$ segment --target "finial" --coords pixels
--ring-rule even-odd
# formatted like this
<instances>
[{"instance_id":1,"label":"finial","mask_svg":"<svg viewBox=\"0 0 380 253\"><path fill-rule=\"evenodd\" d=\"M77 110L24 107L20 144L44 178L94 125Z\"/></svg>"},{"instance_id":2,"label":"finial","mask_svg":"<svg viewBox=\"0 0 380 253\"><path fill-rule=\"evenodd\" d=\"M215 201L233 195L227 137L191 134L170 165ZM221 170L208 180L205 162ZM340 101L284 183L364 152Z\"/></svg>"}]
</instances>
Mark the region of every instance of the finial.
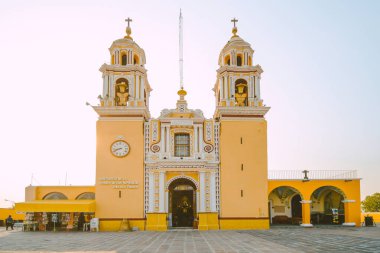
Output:
<instances>
[{"instance_id":1,"label":"finial","mask_svg":"<svg viewBox=\"0 0 380 253\"><path fill-rule=\"evenodd\" d=\"M180 96L180 100L183 101L185 96L187 95L187 92L182 88L176 93Z\"/></svg>"},{"instance_id":2,"label":"finial","mask_svg":"<svg viewBox=\"0 0 380 253\"><path fill-rule=\"evenodd\" d=\"M131 39L132 41L132 37L130 36L131 32L130 22L132 22L132 20L129 16L126 20L125 18L125 22L129 23L128 24L127 28L126 29L126 33L127 35L123 38Z\"/></svg>"},{"instance_id":3,"label":"finial","mask_svg":"<svg viewBox=\"0 0 380 253\"><path fill-rule=\"evenodd\" d=\"M238 36L236 34L238 30L237 31L236 22L237 22L239 21L235 18L234 18L230 21L234 23L234 27L232 29L233 37Z\"/></svg>"}]
</instances>

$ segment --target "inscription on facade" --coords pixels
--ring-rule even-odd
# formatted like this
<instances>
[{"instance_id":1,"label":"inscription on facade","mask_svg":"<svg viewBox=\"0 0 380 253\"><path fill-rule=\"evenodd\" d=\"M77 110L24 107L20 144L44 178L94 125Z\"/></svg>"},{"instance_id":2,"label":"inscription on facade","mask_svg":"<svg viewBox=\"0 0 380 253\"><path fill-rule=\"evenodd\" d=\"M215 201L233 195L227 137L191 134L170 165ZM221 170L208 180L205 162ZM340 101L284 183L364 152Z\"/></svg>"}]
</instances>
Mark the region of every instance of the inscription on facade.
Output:
<instances>
[{"instance_id":1,"label":"inscription on facade","mask_svg":"<svg viewBox=\"0 0 380 253\"><path fill-rule=\"evenodd\" d=\"M128 178L120 177L103 177L99 178L99 184L102 185L106 185L110 186L114 189L137 189L138 187L138 182L133 180L129 180Z\"/></svg>"}]
</instances>

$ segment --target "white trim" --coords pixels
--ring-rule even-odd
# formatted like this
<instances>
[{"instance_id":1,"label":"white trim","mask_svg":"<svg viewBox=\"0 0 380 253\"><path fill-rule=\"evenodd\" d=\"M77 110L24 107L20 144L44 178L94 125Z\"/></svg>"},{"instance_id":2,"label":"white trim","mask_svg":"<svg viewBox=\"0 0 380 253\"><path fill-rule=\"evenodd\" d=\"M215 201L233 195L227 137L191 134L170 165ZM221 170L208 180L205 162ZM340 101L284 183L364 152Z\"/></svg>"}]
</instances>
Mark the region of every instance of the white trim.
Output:
<instances>
[{"instance_id":1,"label":"white trim","mask_svg":"<svg viewBox=\"0 0 380 253\"><path fill-rule=\"evenodd\" d=\"M211 172L210 175L210 206L211 212L216 212L216 174L215 172Z\"/></svg>"},{"instance_id":2,"label":"white trim","mask_svg":"<svg viewBox=\"0 0 380 253\"><path fill-rule=\"evenodd\" d=\"M312 200L301 200L300 203L303 204L311 204L312 202Z\"/></svg>"},{"instance_id":3,"label":"white trim","mask_svg":"<svg viewBox=\"0 0 380 253\"><path fill-rule=\"evenodd\" d=\"M172 182L178 179L182 178L187 179L194 183L197 189L194 190L198 190L199 189L199 185L198 182L191 177L184 175L180 175L175 177L174 177L169 180L166 184L165 189L168 190L169 190L169 187Z\"/></svg>"},{"instance_id":4,"label":"white trim","mask_svg":"<svg viewBox=\"0 0 380 253\"><path fill-rule=\"evenodd\" d=\"M206 191L205 186L205 172L201 172L199 173L200 183L200 212L204 212L206 211L205 194Z\"/></svg>"},{"instance_id":5,"label":"white trim","mask_svg":"<svg viewBox=\"0 0 380 253\"><path fill-rule=\"evenodd\" d=\"M165 208L165 181L164 183L165 177L165 172L161 171L159 175L159 212L164 212Z\"/></svg>"},{"instance_id":6,"label":"white trim","mask_svg":"<svg viewBox=\"0 0 380 253\"><path fill-rule=\"evenodd\" d=\"M300 224L301 227L307 227L305 228L309 227L313 227L313 225L311 224Z\"/></svg>"},{"instance_id":7,"label":"white trim","mask_svg":"<svg viewBox=\"0 0 380 253\"><path fill-rule=\"evenodd\" d=\"M352 222L346 222L348 223L343 223L342 226L355 227L356 225L356 223Z\"/></svg>"},{"instance_id":8,"label":"white trim","mask_svg":"<svg viewBox=\"0 0 380 253\"><path fill-rule=\"evenodd\" d=\"M154 212L154 195L155 197L154 190L154 173L150 172L149 175L149 205L148 212Z\"/></svg>"},{"instance_id":9,"label":"white trim","mask_svg":"<svg viewBox=\"0 0 380 253\"><path fill-rule=\"evenodd\" d=\"M355 200L343 200L340 202L345 203L354 203L357 201Z\"/></svg>"}]
</instances>

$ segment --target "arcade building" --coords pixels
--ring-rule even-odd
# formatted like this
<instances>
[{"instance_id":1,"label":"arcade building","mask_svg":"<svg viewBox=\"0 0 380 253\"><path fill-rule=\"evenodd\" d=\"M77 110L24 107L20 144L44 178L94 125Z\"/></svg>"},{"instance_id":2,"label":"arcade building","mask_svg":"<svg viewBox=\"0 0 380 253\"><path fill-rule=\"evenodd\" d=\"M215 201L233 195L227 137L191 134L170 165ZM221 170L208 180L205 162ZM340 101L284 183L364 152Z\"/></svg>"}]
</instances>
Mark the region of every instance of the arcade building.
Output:
<instances>
[{"instance_id":1,"label":"arcade building","mask_svg":"<svg viewBox=\"0 0 380 253\"><path fill-rule=\"evenodd\" d=\"M109 48L111 62L100 67L103 79L98 105L92 107L99 117L96 123L96 173L95 186L26 186L25 202L16 203L16 211L26 214L26 221L35 225L33 229L50 230L53 218L54 224L67 229L82 227L92 218L99 218L100 231L117 231L127 228L132 229L162 231L177 227L185 227L203 230L234 229L267 229L274 224L291 224L309 227L319 224L342 224L348 226L360 226L360 180L354 171L268 171L267 154L267 123L265 116L271 108L264 105L261 91L263 68L255 62L254 51L250 44L237 35L237 28L234 23L232 35L220 52L213 89L215 97L215 112L212 118L205 118L201 110L189 108L186 99L187 92L182 88L177 92L178 98L175 108L163 110L158 118L150 117L149 100L152 89L147 77L145 51L131 38L131 28L128 22L125 37L114 41Z\"/></svg>"}]
</instances>

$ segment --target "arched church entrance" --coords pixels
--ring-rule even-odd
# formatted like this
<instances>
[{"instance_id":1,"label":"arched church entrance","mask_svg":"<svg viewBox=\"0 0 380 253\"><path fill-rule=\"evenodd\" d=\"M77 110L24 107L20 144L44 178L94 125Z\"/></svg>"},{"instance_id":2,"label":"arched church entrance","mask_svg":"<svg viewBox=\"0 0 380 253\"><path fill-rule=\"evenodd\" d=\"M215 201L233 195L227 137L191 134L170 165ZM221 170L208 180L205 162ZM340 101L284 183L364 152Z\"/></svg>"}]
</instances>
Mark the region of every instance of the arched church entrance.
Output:
<instances>
[{"instance_id":1,"label":"arched church entrance","mask_svg":"<svg viewBox=\"0 0 380 253\"><path fill-rule=\"evenodd\" d=\"M169 227L193 227L194 218L196 217L196 186L191 180L184 178L179 178L170 183L169 188Z\"/></svg>"}]
</instances>

